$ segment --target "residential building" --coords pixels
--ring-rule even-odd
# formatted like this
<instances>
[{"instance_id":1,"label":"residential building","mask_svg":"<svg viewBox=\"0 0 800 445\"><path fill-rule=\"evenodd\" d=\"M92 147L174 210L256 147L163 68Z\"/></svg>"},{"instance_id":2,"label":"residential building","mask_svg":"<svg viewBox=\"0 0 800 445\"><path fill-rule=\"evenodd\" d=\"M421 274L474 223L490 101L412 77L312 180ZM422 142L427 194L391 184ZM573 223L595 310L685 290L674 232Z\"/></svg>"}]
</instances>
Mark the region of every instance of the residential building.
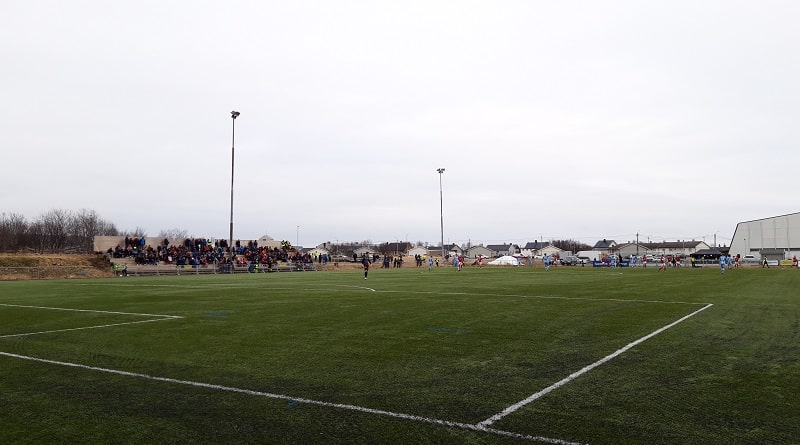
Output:
<instances>
[{"instance_id":1,"label":"residential building","mask_svg":"<svg viewBox=\"0 0 800 445\"><path fill-rule=\"evenodd\" d=\"M479 256L486 257L492 257L492 251L488 248L484 246L473 246L466 251L466 257L474 259Z\"/></svg>"},{"instance_id":2,"label":"residential building","mask_svg":"<svg viewBox=\"0 0 800 445\"><path fill-rule=\"evenodd\" d=\"M708 244L703 241L689 240L681 240L679 241L671 241L644 243L639 243L648 249L648 254L652 254L658 256L664 255L668 256L675 255L679 255L682 257L686 257L701 250L712 248Z\"/></svg>"},{"instance_id":3,"label":"residential building","mask_svg":"<svg viewBox=\"0 0 800 445\"><path fill-rule=\"evenodd\" d=\"M500 257L506 255L512 256L519 253L519 246L515 244L500 244L498 245L487 245L486 247L491 253L490 257Z\"/></svg>"},{"instance_id":4,"label":"residential building","mask_svg":"<svg viewBox=\"0 0 800 445\"><path fill-rule=\"evenodd\" d=\"M428 255L428 250L426 247L418 246L417 247L411 248L405 255L410 257L414 257L417 255L423 256L424 257Z\"/></svg>"}]
</instances>

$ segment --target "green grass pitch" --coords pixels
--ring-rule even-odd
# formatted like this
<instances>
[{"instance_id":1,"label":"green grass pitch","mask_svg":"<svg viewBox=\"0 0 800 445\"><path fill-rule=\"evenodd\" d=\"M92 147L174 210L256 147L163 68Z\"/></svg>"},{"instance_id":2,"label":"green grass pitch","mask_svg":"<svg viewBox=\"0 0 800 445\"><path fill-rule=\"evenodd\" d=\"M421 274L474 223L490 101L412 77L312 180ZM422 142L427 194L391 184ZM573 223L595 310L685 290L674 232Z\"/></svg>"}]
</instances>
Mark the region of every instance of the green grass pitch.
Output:
<instances>
[{"instance_id":1,"label":"green grass pitch","mask_svg":"<svg viewBox=\"0 0 800 445\"><path fill-rule=\"evenodd\" d=\"M797 443L800 433L800 315L800 271L789 269L736 269L722 275L717 268L669 270L562 267L551 270L524 268L468 268L460 272L444 268L372 269L368 280L358 271L9 282L0 282L0 443L351 443L476 444L545 443L568 444L666 444Z\"/></svg>"}]
</instances>

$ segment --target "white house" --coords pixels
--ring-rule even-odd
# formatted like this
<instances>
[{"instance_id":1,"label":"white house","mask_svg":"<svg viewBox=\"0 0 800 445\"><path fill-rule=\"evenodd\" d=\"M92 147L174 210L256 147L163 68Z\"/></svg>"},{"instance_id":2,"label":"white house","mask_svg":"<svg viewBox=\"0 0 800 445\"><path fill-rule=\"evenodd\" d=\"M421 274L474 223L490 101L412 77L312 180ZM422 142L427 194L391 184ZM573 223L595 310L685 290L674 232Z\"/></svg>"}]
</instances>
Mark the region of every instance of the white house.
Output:
<instances>
[{"instance_id":1,"label":"white house","mask_svg":"<svg viewBox=\"0 0 800 445\"><path fill-rule=\"evenodd\" d=\"M467 250L466 257L473 259L479 256L486 257L492 257L492 251L488 248L484 246L473 246Z\"/></svg>"},{"instance_id":2,"label":"white house","mask_svg":"<svg viewBox=\"0 0 800 445\"><path fill-rule=\"evenodd\" d=\"M377 250L376 246L362 246L357 248L353 251L355 255L359 258L366 254L374 255L374 254L378 253Z\"/></svg>"},{"instance_id":3,"label":"white house","mask_svg":"<svg viewBox=\"0 0 800 445\"><path fill-rule=\"evenodd\" d=\"M544 254L540 251L544 248L550 246L550 242L541 242L537 240L535 241L526 243L525 246L520 249L520 255L528 258L535 257L540 257Z\"/></svg>"},{"instance_id":4,"label":"white house","mask_svg":"<svg viewBox=\"0 0 800 445\"><path fill-rule=\"evenodd\" d=\"M464 253L462 248L456 244L445 244L444 249L445 255L460 255ZM436 251L441 252L442 249L440 245L439 247L429 247L429 250L432 252ZM441 254L437 255L440 256Z\"/></svg>"},{"instance_id":5,"label":"white house","mask_svg":"<svg viewBox=\"0 0 800 445\"><path fill-rule=\"evenodd\" d=\"M308 249L304 249L304 253L308 253L309 254L313 256L311 257L317 258L324 254L326 254L330 255L330 252L327 250L319 247L315 247L315 248Z\"/></svg>"},{"instance_id":6,"label":"white house","mask_svg":"<svg viewBox=\"0 0 800 445\"><path fill-rule=\"evenodd\" d=\"M569 253L553 245L548 244L548 245L536 251L538 255L542 255L546 254L551 256L555 256L561 259Z\"/></svg>"},{"instance_id":7,"label":"white house","mask_svg":"<svg viewBox=\"0 0 800 445\"><path fill-rule=\"evenodd\" d=\"M666 241L658 243L639 243L648 249L648 254L661 255L679 255L682 257L686 257L701 250L709 249L711 246L702 241L690 240L682 240L678 241Z\"/></svg>"},{"instance_id":8,"label":"white house","mask_svg":"<svg viewBox=\"0 0 800 445\"><path fill-rule=\"evenodd\" d=\"M617 245L614 253L620 255L624 258L630 257L634 255L641 256L650 253L650 249L642 243L622 243Z\"/></svg>"},{"instance_id":9,"label":"white house","mask_svg":"<svg viewBox=\"0 0 800 445\"><path fill-rule=\"evenodd\" d=\"M502 244L498 245L487 245L486 247L491 253L491 257L498 258L505 255L512 256L519 253L519 249L518 245L514 244Z\"/></svg>"},{"instance_id":10,"label":"white house","mask_svg":"<svg viewBox=\"0 0 800 445\"><path fill-rule=\"evenodd\" d=\"M410 257L414 257L417 255L423 256L424 257L428 255L428 249L424 247L420 246L411 249L405 254Z\"/></svg>"}]
</instances>

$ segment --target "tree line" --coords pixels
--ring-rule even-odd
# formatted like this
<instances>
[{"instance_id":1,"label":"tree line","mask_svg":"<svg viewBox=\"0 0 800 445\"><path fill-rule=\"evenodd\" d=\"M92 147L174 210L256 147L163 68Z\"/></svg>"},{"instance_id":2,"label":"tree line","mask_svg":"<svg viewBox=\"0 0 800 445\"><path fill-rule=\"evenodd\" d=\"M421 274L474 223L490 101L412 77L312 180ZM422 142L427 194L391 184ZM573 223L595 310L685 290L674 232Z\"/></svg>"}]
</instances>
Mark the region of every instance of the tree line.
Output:
<instances>
[{"instance_id":1,"label":"tree line","mask_svg":"<svg viewBox=\"0 0 800 445\"><path fill-rule=\"evenodd\" d=\"M114 224L101 218L95 211L84 209L76 212L62 209L54 209L44 213L35 219L29 220L23 215L15 213L8 214L4 213L0 214L0 251L7 252L30 251L40 253L93 253L93 236L104 235L126 235L118 230Z\"/></svg>"},{"instance_id":2,"label":"tree line","mask_svg":"<svg viewBox=\"0 0 800 445\"><path fill-rule=\"evenodd\" d=\"M21 252L25 251L43 253L93 253L94 236L117 236L146 237L145 231L138 227L132 231L119 231L113 223L102 218L93 210L84 209L77 211L58 209L52 209L31 220L18 213L0 214L0 252ZM572 239L550 241L553 245L567 251L591 250L591 246ZM405 250L411 247L411 243L403 242L386 243L377 246L378 253L390 255L399 250ZM176 228L161 231L157 237L174 239L187 238L188 231ZM415 244L420 247L425 244L420 241ZM371 244L367 239L361 244ZM337 247L347 247L347 242Z\"/></svg>"}]
</instances>

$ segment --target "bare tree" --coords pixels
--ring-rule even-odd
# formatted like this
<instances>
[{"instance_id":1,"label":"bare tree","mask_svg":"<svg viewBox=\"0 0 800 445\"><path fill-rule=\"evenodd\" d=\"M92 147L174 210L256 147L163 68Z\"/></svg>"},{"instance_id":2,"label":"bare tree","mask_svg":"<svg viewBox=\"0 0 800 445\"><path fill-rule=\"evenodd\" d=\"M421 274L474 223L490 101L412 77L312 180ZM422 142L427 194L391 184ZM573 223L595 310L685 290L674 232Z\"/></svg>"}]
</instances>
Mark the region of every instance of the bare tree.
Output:
<instances>
[{"instance_id":1,"label":"bare tree","mask_svg":"<svg viewBox=\"0 0 800 445\"><path fill-rule=\"evenodd\" d=\"M394 254L393 247L387 242L385 242L377 246L377 251L381 254L385 256L393 255Z\"/></svg>"},{"instance_id":2,"label":"bare tree","mask_svg":"<svg viewBox=\"0 0 800 445\"><path fill-rule=\"evenodd\" d=\"M573 253L584 250L590 250L593 248L587 244L571 239L566 240L555 240L551 242L554 246L566 251L573 252Z\"/></svg>"},{"instance_id":3,"label":"bare tree","mask_svg":"<svg viewBox=\"0 0 800 445\"><path fill-rule=\"evenodd\" d=\"M98 231L95 235L102 236L115 236L119 235L119 232L114 224L104 220L100 220L98 227Z\"/></svg>"},{"instance_id":4,"label":"bare tree","mask_svg":"<svg viewBox=\"0 0 800 445\"><path fill-rule=\"evenodd\" d=\"M93 238L98 230L99 218L96 212L92 210L83 209L72 216L69 232L72 236L75 243L85 252L91 252L93 248Z\"/></svg>"},{"instance_id":5,"label":"bare tree","mask_svg":"<svg viewBox=\"0 0 800 445\"><path fill-rule=\"evenodd\" d=\"M41 215L37 221L42 230L42 239L40 251L62 251L67 244L69 234L71 215L69 211L58 209L53 209Z\"/></svg>"},{"instance_id":6,"label":"bare tree","mask_svg":"<svg viewBox=\"0 0 800 445\"><path fill-rule=\"evenodd\" d=\"M0 214L0 251L18 251L25 248L32 249L42 252L60 252L69 251L90 253L93 249L94 236L101 235L114 236L120 234L114 224L103 219L93 210L83 209L76 213L67 210L53 209L39 216L35 221L28 222L22 214Z\"/></svg>"},{"instance_id":7,"label":"bare tree","mask_svg":"<svg viewBox=\"0 0 800 445\"><path fill-rule=\"evenodd\" d=\"M174 228L167 230L161 230L158 235L158 238L181 239L188 238L189 234L188 230L182 229Z\"/></svg>"},{"instance_id":8,"label":"bare tree","mask_svg":"<svg viewBox=\"0 0 800 445\"><path fill-rule=\"evenodd\" d=\"M71 239L71 244L74 244L81 252L90 253L93 251L94 243L94 236L101 235L116 235L116 229L113 224L105 221L93 210L83 209L72 215L70 223L69 232Z\"/></svg>"},{"instance_id":9,"label":"bare tree","mask_svg":"<svg viewBox=\"0 0 800 445\"><path fill-rule=\"evenodd\" d=\"M120 235L132 237L137 238L147 237L145 229L142 228L138 226L132 231L123 231L118 234Z\"/></svg>"},{"instance_id":10,"label":"bare tree","mask_svg":"<svg viewBox=\"0 0 800 445\"><path fill-rule=\"evenodd\" d=\"M44 226L40 219L29 224L24 237L24 243L19 247L27 247L32 248L40 252L44 251L45 247L45 231Z\"/></svg>"},{"instance_id":11,"label":"bare tree","mask_svg":"<svg viewBox=\"0 0 800 445\"><path fill-rule=\"evenodd\" d=\"M25 237L28 230L28 223L23 215L14 213L7 215L4 212L0 217L0 250L5 251L16 251L25 246Z\"/></svg>"}]
</instances>

